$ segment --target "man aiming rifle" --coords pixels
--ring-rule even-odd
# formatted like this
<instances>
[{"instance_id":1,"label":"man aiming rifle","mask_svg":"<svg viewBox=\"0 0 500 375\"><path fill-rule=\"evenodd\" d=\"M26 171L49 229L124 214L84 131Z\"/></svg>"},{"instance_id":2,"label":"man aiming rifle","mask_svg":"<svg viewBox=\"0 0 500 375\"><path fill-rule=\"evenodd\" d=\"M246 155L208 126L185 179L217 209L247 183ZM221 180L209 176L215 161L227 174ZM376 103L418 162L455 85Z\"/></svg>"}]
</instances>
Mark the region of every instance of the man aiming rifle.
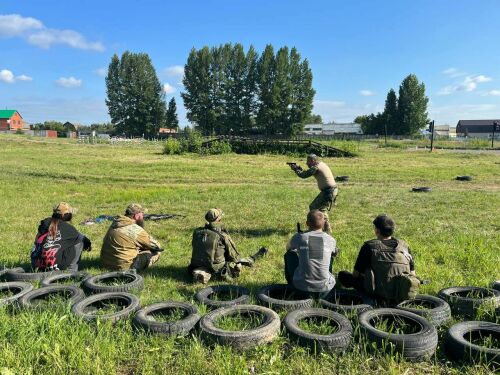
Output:
<instances>
[{"instance_id":1,"label":"man aiming rifle","mask_svg":"<svg viewBox=\"0 0 500 375\"><path fill-rule=\"evenodd\" d=\"M301 178L315 177L320 192L309 206L309 211L318 210L323 213L325 220L323 231L327 233L331 233L331 227L329 222L328 213L336 199L338 193L338 189L332 173L329 167L323 162L318 160L318 158L314 153L307 156L307 166L310 168L305 171L295 163L287 163L294 172Z\"/></svg>"}]
</instances>

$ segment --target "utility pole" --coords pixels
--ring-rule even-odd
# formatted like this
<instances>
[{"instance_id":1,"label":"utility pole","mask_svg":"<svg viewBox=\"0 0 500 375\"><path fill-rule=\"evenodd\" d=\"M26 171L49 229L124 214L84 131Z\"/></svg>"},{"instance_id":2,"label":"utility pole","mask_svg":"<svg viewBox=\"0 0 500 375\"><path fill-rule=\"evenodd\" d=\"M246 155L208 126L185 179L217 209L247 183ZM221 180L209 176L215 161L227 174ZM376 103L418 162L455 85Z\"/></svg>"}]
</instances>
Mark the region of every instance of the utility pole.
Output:
<instances>
[{"instance_id":1,"label":"utility pole","mask_svg":"<svg viewBox=\"0 0 500 375\"><path fill-rule=\"evenodd\" d=\"M431 133L431 143L430 152L434 151L433 150L434 131L434 120L433 120L429 122L429 129Z\"/></svg>"}]
</instances>

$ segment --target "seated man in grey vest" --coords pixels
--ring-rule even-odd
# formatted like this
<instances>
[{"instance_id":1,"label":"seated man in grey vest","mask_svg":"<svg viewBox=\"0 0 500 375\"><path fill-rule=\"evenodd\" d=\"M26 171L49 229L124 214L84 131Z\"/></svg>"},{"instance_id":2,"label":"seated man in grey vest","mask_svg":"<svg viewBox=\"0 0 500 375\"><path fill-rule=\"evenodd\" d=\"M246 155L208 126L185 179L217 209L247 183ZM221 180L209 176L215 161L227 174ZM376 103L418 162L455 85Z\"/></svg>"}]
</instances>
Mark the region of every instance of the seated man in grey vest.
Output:
<instances>
[{"instance_id":1,"label":"seated man in grey vest","mask_svg":"<svg viewBox=\"0 0 500 375\"><path fill-rule=\"evenodd\" d=\"M380 215L375 218L373 222L376 239L366 241L361 248L355 263L353 272L341 271L338 275L339 282L345 287L350 288L354 288L360 291L373 295L389 302L408 298L398 296L400 286L398 281L413 283L412 288L417 290L419 282L415 275L415 268L413 258L406 242L402 240L392 237L395 227L395 223L392 218L386 215ZM400 280L402 275L407 275L406 279L411 281Z\"/></svg>"},{"instance_id":2,"label":"seated man in grey vest","mask_svg":"<svg viewBox=\"0 0 500 375\"><path fill-rule=\"evenodd\" d=\"M225 280L229 281L239 276L242 265L251 267L255 261L267 252L267 248L263 247L255 254L247 258L242 258L228 232L222 225L222 218L224 214L221 209L213 208L208 211L205 216L206 223L204 227L200 227L194 230L192 238L192 256L188 271L193 277L193 280L204 284L208 282L212 276L216 276Z\"/></svg>"},{"instance_id":3,"label":"seated man in grey vest","mask_svg":"<svg viewBox=\"0 0 500 375\"><path fill-rule=\"evenodd\" d=\"M326 296L331 289L335 286L335 279L331 272L332 258L337 253L336 244L336 240L331 236L323 231L325 222L325 218L322 212L318 210L313 210L308 213L307 218L307 224L309 231L301 233L296 233L291 239L287 245L287 250L284 257L285 263L285 276L288 284L300 291L305 292L313 296Z\"/></svg>"}]
</instances>

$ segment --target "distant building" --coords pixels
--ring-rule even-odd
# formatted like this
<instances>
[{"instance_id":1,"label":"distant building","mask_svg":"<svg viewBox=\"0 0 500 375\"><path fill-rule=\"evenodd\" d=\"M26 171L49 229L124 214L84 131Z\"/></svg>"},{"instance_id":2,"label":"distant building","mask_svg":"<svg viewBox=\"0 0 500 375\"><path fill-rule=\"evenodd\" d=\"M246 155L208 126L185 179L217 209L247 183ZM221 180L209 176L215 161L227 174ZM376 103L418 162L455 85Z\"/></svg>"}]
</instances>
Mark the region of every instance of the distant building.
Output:
<instances>
[{"instance_id":1,"label":"distant building","mask_svg":"<svg viewBox=\"0 0 500 375\"><path fill-rule=\"evenodd\" d=\"M363 134L360 124L354 123L334 123L320 124L308 124L304 126L304 134L311 135L324 135L347 134Z\"/></svg>"},{"instance_id":2,"label":"distant building","mask_svg":"<svg viewBox=\"0 0 500 375\"><path fill-rule=\"evenodd\" d=\"M23 129L24 125L24 122L22 117L17 110L0 110L0 130L7 131L11 131L19 129Z\"/></svg>"},{"instance_id":3,"label":"distant building","mask_svg":"<svg viewBox=\"0 0 500 375\"><path fill-rule=\"evenodd\" d=\"M70 122L67 122L63 124L64 127L67 132L76 132L78 128L78 125L76 125Z\"/></svg>"},{"instance_id":4,"label":"distant building","mask_svg":"<svg viewBox=\"0 0 500 375\"><path fill-rule=\"evenodd\" d=\"M491 138L494 123L497 122L500 124L500 119L494 119L490 120L459 120L456 128L456 132L457 136L462 137L466 136L470 137L485 138ZM500 138L500 132L496 130L495 134L495 138Z\"/></svg>"},{"instance_id":5,"label":"distant building","mask_svg":"<svg viewBox=\"0 0 500 375\"><path fill-rule=\"evenodd\" d=\"M173 128L159 128L159 133L162 134L168 134L177 133L177 129Z\"/></svg>"}]
</instances>

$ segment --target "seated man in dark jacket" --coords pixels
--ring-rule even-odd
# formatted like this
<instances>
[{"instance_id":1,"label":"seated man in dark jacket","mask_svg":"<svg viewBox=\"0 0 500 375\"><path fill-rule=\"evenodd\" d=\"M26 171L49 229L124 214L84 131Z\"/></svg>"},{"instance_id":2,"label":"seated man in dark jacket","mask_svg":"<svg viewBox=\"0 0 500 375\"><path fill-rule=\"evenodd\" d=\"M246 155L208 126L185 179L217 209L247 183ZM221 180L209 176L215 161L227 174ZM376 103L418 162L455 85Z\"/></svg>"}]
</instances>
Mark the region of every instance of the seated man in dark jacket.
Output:
<instances>
[{"instance_id":1,"label":"seated man in dark jacket","mask_svg":"<svg viewBox=\"0 0 500 375\"><path fill-rule=\"evenodd\" d=\"M91 243L89 239L75 229L70 223L73 213L72 207L67 202L61 202L54 207L52 216L41 221L37 233L31 255L32 268L40 271L63 270L68 270L77 271L82 251L85 250L91 251Z\"/></svg>"}]
</instances>

